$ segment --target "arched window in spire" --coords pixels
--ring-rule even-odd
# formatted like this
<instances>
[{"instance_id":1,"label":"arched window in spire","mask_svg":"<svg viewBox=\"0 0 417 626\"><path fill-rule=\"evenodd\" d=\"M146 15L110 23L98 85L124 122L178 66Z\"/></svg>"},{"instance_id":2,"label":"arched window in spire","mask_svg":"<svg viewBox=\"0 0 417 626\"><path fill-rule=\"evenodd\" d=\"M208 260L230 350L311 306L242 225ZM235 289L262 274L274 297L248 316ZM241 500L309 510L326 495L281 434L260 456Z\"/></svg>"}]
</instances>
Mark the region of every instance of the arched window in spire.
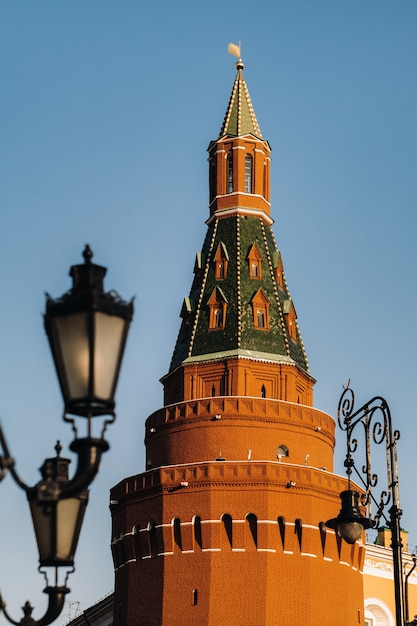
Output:
<instances>
[{"instance_id":1,"label":"arched window in spire","mask_svg":"<svg viewBox=\"0 0 417 626\"><path fill-rule=\"evenodd\" d=\"M216 252L214 256L215 272L215 276L216 280L224 280L227 276L228 265L229 261L229 257L226 246L223 242L220 242L217 248Z\"/></svg>"},{"instance_id":2,"label":"arched window in spire","mask_svg":"<svg viewBox=\"0 0 417 626\"><path fill-rule=\"evenodd\" d=\"M268 298L264 290L261 287L255 294L252 299L251 303L252 307L254 328L257 330L264 330L269 331L270 329L269 311L270 303Z\"/></svg>"},{"instance_id":3,"label":"arched window in spire","mask_svg":"<svg viewBox=\"0 0 417 626\"><path fill-rule=\"evenodd\" d=\"M295 309L292 301L289 299L284 301L283 305L283 309L287 325L288 331L290 337L293 341L297 341L297 329L296 322L297 318Z\"/></svg>"},{"instance_id":4,"label":"arched window in spire","mask_svg":"<svg viewBox=\"0 0 417 626\"><path fill-rule=\"evenodd\" d=\"M195 313L196 309L194 300L189 297L184 298L183 305L181 311L180 316L183 320L181 327L181 339L183 342L187 341L191 333L192 328L195 317Z\"/></svg>"},{"instance_id":5,"label":"arched window in spire","mask_svg":"<svg viewBox=\"0 0 417 626\"><path fill-rule=\"evenodd\" d=\"M214 328L219 329L223 327L223 309L220 307L216 307L213 311L213 326Z\"/></svg>"},{"instance_id":6,"label":"arched window in spire","mask_svg":"<svg viewBox=\"0 0 417 626\"><path fill-rule=\"evenodd\" d=\"M257 311L256 316L257 314L257 327L260 328L265 328L266 326L265 312L265 308L258 308Z\"/></svg>"},{"instance_id":7,"label":"arched window in spire","mask_svg":"<svg viewBox=\"0 0 417 626\"><path fill-rule=\"evenodd\" d=\"M233 157L232 153L229 153L227 157L227 164L226 173L227 177L226 182L226 189L228 194L233 192Z\"/></svg>"},{"instance_id":8,"label":"arched window in spire","mask_svg":"<svg viewBox=\"0 0 417 626\"><path fill-rule=\"evenodd\" d=\"M282 259L281 255L279 251L276 251L272 253L273 266L277 283L279 289L283 289L284 281L284 272Z\"/></svg>"},{"instance_id":9,"label":"arched window in spire","mask_svg":"<svg viewBox=\"0 0 417 626\"><path fill-rule=\"evenodd\" d=\"M227 301L223 293L219 288L215 288L212 293L208 301L209 313L209 330L222 330L225 326L227 306Z\"/></svg>"},{"instance_id":10,"label":"arched window in spire","mask_svg":"<svg viewBox=\"0 0 417 626\"><path fill-rule=\"evenodd\" d=\"M247 257L249 268L249 275L250 279L255 280L262 280L262 257L258 246L256 242L251 246Z\"/></svg>"},{"instance_id":11,"label":"arched window in spire","mask_svg":"<svg viewBox=\"0 0 417 626\"><path fill-rule=\"evenodd\" d=\"M245 157L245 193L252 193L252 168L253 160L251 155L247 154Z\"/></svg>"}]
</instances>

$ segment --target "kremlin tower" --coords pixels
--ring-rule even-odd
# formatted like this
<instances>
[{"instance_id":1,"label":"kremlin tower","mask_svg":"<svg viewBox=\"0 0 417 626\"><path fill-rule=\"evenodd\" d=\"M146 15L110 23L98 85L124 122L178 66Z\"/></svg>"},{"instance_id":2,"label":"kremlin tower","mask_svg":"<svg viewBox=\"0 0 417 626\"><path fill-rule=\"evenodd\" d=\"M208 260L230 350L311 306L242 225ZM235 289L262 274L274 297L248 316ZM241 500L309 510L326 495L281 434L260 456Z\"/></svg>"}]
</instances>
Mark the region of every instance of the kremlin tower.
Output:
<instances>
[{"instance_id":1,"label":"kremlin tower","mask_svg":"<svg viewBox=\"0 0 417 626\"><path fill-rule=\"evenodd\" d=\"M273 233L270 200L270 145L262 137L243 74L243 63L239 57L231 96L218 138L209 145L209 212L205 241L196 256L191 291L182 303L180 328L168 373L163 378L164 406L146 420L146 472L121 480L111 491L112 545L115 570L114 626L296 626L351 626L364 623L362 568L365 549L359 541L350 547L323 522L339 513L341 492L346 488L346 479L333 473L334 419L313 406L313 384L293 302L285 278L283 261Z\"/></svg>"}]
</instances>

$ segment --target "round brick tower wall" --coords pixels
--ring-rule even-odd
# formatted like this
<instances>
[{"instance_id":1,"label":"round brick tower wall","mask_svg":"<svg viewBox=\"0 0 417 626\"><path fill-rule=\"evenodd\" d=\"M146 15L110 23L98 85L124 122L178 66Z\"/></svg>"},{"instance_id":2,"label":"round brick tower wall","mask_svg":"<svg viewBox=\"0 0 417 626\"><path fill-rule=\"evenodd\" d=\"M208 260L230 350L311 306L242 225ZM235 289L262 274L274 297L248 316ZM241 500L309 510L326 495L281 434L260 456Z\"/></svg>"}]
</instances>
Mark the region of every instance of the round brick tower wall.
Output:
<instances>
[{"instance_id":1,"label":"round brick tower wall","mask_svg":"<svg viewBox=\"0 0 417 626\"><path fill-rule=\"evenodd\" d=\"M213 460L220 457L230 460L257 459L287 462L333 470L334 421L331 416L310 406L268 399L241 397L217 397L179 403L159 410L146 419L146 432L147 468L184 463Z\"/></svg>"}]
</instances>

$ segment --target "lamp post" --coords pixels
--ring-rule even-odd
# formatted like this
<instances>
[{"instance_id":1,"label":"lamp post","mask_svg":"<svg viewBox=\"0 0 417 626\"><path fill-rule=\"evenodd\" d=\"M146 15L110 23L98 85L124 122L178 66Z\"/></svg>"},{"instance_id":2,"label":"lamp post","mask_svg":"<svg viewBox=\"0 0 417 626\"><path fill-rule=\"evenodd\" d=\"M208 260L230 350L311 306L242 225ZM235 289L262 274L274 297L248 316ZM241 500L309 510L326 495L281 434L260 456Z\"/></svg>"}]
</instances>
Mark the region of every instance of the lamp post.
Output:
<instances>
[{"instance_id":1,"label":"lamp post","mask_svg":"<svg viewBox=\"0 0 417 626\"><path fill-rule=\"evenodd\" d=\"M26 626L48 626L59 616L63 608L66 594L70 591L66 584L69 575L74 569L74 557L88 499L88 488L98 472L102 454L110 448L104 437L107 426L115 420L115 393L128 331L133 314L133 302L124 302L115 291L104 292L103 280L107 269L92 263L92 252L88 244L83 252L84 264L71 266L70 272L73 282L72 289L56 300L47 295L44 323L64 401L64 421L71 423L75 437L69 448L77 455L77 466L73 477L69 478L69 459L60 456L62 448L59 441L55 447L56 456L45 460L40 470L42 479L32 487L25 484L18 475L3 432L0 426L0 443L3 453L0 457L0 481L9 471L16 483L25 491L29 504L39 551L39 570L45 575L47 585L44 591L48 596L48 608L40 620L32 618L33 607L27 601L23 608L24 617L18 622L14 621L7 612L5 603L0 594L0 609L11 624ZM105 415L99 437L92 437L92 420ZM86 418L87 436L79 438L75 417ZM54 584L49 585L45 567L55 570ZM62 567L67 568L64 584L59 584L58 570Z\"/></svg>"},{"instance_id":2,"label":"lamp post","mask_svg":"<svg viewBox=\"0 0 417 626\"><path fill-rule=\"evenodd\" d=\"M348 490L341 493L342 507L338 517L326 522L326 526L334 529L349 543L354 543L360 536L364 529L371 527L378 527L382 516L391 530L391 544L393 561L396 620L396 626L405 626L404 606L405 602L400 521L402 513L400 506L397 453L396 443L400 436L399 431L393 431L390 409L385 399L379 396L374 397L358 409L354 411L354 394L348 382L340 398L338 408L338 423L340 428L346 432L347 452L344 464L348 478ZM379 493L379 501L374 498L373 491L377 487L378 475L371 470L371 443L384 445L386 455L387 487ZM354 430L358 425L362 425L365 447L365 464L358 471L353 456L358 447L358 440L354 435ZM359 507L359 492L351 488L351 475L354 470L364 487L361 504L367 508L367 517L363 516ZM372 519L372 501L378 507L375 515ZM386 509L388 517L384 514Z\"/></svg>"}]
</instances>

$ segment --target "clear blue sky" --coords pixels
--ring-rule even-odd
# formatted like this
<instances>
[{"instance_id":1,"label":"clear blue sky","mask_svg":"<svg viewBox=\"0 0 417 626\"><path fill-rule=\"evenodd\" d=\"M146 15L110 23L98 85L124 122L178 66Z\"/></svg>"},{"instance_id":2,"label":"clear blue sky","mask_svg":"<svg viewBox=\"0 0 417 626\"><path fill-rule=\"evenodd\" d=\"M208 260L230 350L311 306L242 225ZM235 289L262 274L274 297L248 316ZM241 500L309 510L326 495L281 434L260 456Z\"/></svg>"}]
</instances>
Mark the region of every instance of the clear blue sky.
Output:
<instances>
[{"instance_id":1,"label":"clear blue sky","mask_svg":"<svg viewBox=\"0 0 417 626\"><path fill-rule=\"evenodd\" d=\"M30 483L38 482L37 469L59 439L68 444L71 430L61 423L62 404L42 324L45 290L57 297L69 288L68 266L80 262L84 243L91 243L97 263L109 267L106 286L117 290L126 298L136 294L136 310L118 392L118 420L108 433L112 445L93 488L77 556L69 599L84 609L112 590L113 577L109 546L108 489L124 477L144 470L144 420L163 404L159 378L166 374L179 326L179 308L190 287L195 253L203 242L208 214L207 146L218 134L235 76L234 59L226 53L228 41L241 42L246 78L261 130L273 148L271 179L274 226L316 386L314 405L334 415L343 382L350 377L359 404L376 394L383 394L391 405L395 427L400 429L399 456L403 520L412 544L417 544L417 509L415 491L417 304L417 270L415 257L417 180L417 1L323 0L213 2L116 0L50 1L1 0L0 7L0 285L3 296L0 312L0 416L23 478ZM8 478L0 488L2 552L0 588L15 619L20 619L20 606L30 597L39 618L46 605L42 578L36 573L37 557L25 498ZM344 437L339 434L336 468L343 473Z\"/></svg>"}]
</instances>

